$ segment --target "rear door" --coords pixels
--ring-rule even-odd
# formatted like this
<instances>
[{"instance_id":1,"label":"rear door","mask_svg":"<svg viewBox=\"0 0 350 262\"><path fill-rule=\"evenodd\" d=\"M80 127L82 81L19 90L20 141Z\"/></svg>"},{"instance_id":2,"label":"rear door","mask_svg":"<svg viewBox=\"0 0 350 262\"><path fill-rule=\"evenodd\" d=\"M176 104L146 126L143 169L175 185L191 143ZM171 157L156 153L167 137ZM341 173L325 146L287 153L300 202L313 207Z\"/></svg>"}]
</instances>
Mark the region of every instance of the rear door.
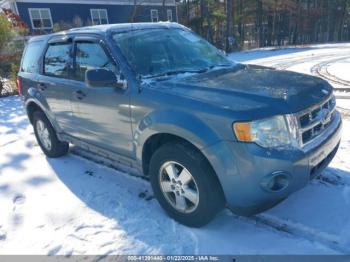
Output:
<instances>
[{"instance_id":1,"label":"rear door","mask_svg":"<svg viewBox=\"0 0 350 262\"><path fill-rule=\"evenodd\" d=\"M128 89L124 89L111 87L88 87L85 83L85 72L89 69L105 68L113 72L120 78L120 70L116 60L111 55L103 40L96 37L87 36L85 37L77 37L74 41L74 73L75 87L72 98L72 106L77 129L74 135L79 138L90 143L115 152L125 156L131 156L133 147L130 117L130 93Z\"/></svg>"},{"instance_id":2,"label":"rear door","mask_svg":"<svg viewBox=\"0 0 350 262\"><path fill-rule=\"evenodd\" d=\"M44 55L42 72L37 79L37 87L45 98L52 114L62 130L67 133L71 133L74 128L73 117L71 107L72 83L71 77L72 71L72 40L68 38L62 38L52 39L49 43Z\"/></svg>"}]
</instances>

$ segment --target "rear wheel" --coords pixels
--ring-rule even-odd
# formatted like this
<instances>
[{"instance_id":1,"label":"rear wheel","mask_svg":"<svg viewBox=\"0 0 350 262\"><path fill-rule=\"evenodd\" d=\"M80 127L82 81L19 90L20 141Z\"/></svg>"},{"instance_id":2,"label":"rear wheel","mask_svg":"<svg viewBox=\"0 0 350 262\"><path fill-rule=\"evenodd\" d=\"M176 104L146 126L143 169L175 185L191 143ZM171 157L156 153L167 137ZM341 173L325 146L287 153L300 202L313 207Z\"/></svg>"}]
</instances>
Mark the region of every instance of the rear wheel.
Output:
<instances>
[{"instance_id":1,"label":"rear wheel","mask_svg":"<svg viewBox=\"0 0 350 262\"><path fill-rule=\"evenodd\" d=\"M202 154L191 146L184 143L175 142L177 143L169 143L162 146L155 152L151 159L150 168L150 177L153 190L156 197L161 205L169 215L171 217L182 224L193 227L201 227L211 221L224 206L224 197L219 183L214 172L209 164Z\"/></svg>"},{"instance_id":2,"label":"rear wheel","mask_svg":"<svg viewBox=\"0 0 350 262\"><path fill-rule=\"evenodd\" d=\"M35 135L39 145L47 157L56 158L67 154L69 147L69 143L59 141L57 137L56 133L51 124L44 113L40 111L36 111L33 115L33 124Z\"/></svg>"}]
</instances>

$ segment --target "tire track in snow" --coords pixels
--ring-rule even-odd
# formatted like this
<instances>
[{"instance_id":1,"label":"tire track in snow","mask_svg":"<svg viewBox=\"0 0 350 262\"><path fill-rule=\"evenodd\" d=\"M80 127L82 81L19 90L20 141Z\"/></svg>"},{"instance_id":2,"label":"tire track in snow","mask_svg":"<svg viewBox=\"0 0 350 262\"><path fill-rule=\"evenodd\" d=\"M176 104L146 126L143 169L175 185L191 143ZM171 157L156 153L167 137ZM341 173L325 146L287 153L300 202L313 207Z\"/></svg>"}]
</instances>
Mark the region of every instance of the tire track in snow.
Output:
<instances>
[{"instance_id":1,"label":"tire track in snow","mask_svg":"<svg viewBox=\"0 0 350 262\"><path fill-rule=\"evenodd\" d=\"M301 64L315 61L319 60L330 59L334 59L334 57L344 58L348 55L349 51L345 52L338 52L319 54L309 54L305 56L299 57L287 57L276 59L258 59L255 64L260 64L273 67L279 70L285 70L291 67L293 67L299 64ZM321 63L324 62L323 60Z\"/></svg>"},{"instance_id":2,"label":"tire track in snow","mask_svg":"<svg viewBox=\"0 0 350 262\"><path fill-rule=\"evenodd\" d=\"M334 171L333 172L331 168L326 168L320 175L316 177L313 181L317 181L317 183L321 183L328 186L339 186L346 187L346 186L350 187L350 179L340 174L339 173L339 172Z\"/></svg>"},{"instance_id":3,"label":"tire track in snow","mask_svg":"<svg viewBox=\"0 0 350 262\"><path fill-rule=\"evenodd\" d=\"M259 214L249 219L255 222L259 225L267 226L274 229L278 231L287 233L291 235L306 239L312 242L317 242L333 250L343 254L350 254L350 248L344 240L339 236L313 229L300 223L278 218L278 217L266 214Z\"/></svg>"},{"instance_id":4,"label":"tire track in snow","mask_svg":"<svg viewBox=\"0 0 350 262\"><path fill-rule=\"evenodd\" d=\"M286 70L291 67L312 61L322 60L322 61L313 66L310 71L313 75L318 76L336 84L345 86L347 87L335 87L334 90L348 93L350 90L350 81L344 80L330 74L327 69L331 64L337 62L348 59L349 48L343 48L348 50L347 51L327 53L323 54L309 54L305 56L301 57L290 57L275 59L261 59L262 62L258 61L257 60L257 64L268 65L275 68L279 70ZM343 97L346 98L350 98L350 97Z\"/></svg>"},{"instance_id":5,"label":"tire track in snow","mask_svg":"<svg viewBox=\"0 0 350 262\"><path fill-rule=\"evenodd\" d=\"M288 59L288 58L283 60L282 63L278 63L273 65L275 67L280 70L285 70L291 67L295 66L299 64L307 63L311 61L327 59L329 58L331 59L335 57L335 56L339 56L343 58L348 53L341 53L337 52L335 53L330 53L318 55L312 55L300 58L294 58Z\"/></svg>"},{"instance_id":6,"label":"tire track in snow","mask_svg":"<svg viewBox=\"0 0 350 262\"><path fill-rule=\"evenodd\" d=\"M329 60L325 61L321 63L317 64L311 68L311 73L318 76L323 78L331 82L340 85L345 86L347 87L341 88L339 87L333 88L337 91L349 92L350 90L350 81L345 80L338 77L329 73L328 69L332 64L349 59L347 56L342 56L342 57Z\"/></svg>"},{"instance_id":7,"label":"tire track in snow","mask_svg":"<svg viewBox=\"0 0 350 262\"><path fill-rule=\"evenodd\" d=\"M338 253L343 254L350 254L350 248L347 244L347 241L342 241L341 237L317 230L304 225L300 223L291 221L267 214L260 214L250 217L246 217L238 216L232 212L232 215L235 219L263 228L269 229L276 232L286 234L292 237L301 239L320 244L327 248L331 249Z\"/></svg>"}]
</instances>

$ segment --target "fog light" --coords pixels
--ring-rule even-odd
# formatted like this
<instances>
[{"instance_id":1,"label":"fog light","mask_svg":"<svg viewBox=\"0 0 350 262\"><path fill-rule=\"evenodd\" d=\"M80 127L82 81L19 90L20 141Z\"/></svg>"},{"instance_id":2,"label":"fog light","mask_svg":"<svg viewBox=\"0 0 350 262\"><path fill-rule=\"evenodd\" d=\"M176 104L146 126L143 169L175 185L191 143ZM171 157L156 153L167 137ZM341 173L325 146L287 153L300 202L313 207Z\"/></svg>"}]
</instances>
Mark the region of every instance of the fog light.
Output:
<instances>
[{"instance_id":1,"label":"fog light","mask_svg":"<svg viewBox=\"0 0 350 262\"><path fill-rule=\"evenodd\" d=\"M290 174L282 171L277 171L279 172L275 172L263 178L261 182L261 185L263 189L269 192L278 192L282 191L288 187L290 182Z\"/></svg>"}]
</instances>

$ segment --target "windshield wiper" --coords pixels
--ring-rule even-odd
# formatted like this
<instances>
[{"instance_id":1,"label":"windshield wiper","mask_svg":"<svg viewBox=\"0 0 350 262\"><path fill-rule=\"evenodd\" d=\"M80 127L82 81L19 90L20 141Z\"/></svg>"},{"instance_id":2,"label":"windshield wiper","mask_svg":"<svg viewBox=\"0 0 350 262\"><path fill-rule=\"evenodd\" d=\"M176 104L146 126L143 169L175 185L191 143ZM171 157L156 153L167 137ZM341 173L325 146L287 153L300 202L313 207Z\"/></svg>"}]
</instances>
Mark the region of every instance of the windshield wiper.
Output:
<instances>
[{"instance_id":1,"label":"windshield wiper","mask_svg":"<svg viewBox=\"0 0 350 262\"><path fill-rule=\"evenodd\" d=\"M234 64L228 63L224 64L214 64L209 66L209 67L207 68L212 69L216 67L229 67L234 66Z\"/></svg>"},{"instance_id":2,"label":"windshield wiper","mask_svg":"<svg viewBox=\"0 0 350 262\"><path fill-rule=\"evenodd\" d=\"M210 69L208 68L203 68L205 69L195 70L190 69L186 70L178 70L168 71L163 73L152 75L148 75L143 77L143 79L147 79L161 77L175 75L189 73L203 73L208 71Z\"/></svg>"},{"instance_id":3,"label":"windshield wiper","mask_svg":"<svg viewBox=\"0 0 350 262\"><path fill-rule=\"evenodd\" d=\"M194 69L189 69L177 70L169 71L158 74L144 76L141 78L146 79L148 79L161 77L165 77L173 75L183 74L188 73L197 73L199 74L207 72L210 70L211 70L216 67L229 67L234 65L229 63L228 63L226 64L219 64L209 65L209 66L202 69L192 70Z\"/></svg>"}]
</instances>

